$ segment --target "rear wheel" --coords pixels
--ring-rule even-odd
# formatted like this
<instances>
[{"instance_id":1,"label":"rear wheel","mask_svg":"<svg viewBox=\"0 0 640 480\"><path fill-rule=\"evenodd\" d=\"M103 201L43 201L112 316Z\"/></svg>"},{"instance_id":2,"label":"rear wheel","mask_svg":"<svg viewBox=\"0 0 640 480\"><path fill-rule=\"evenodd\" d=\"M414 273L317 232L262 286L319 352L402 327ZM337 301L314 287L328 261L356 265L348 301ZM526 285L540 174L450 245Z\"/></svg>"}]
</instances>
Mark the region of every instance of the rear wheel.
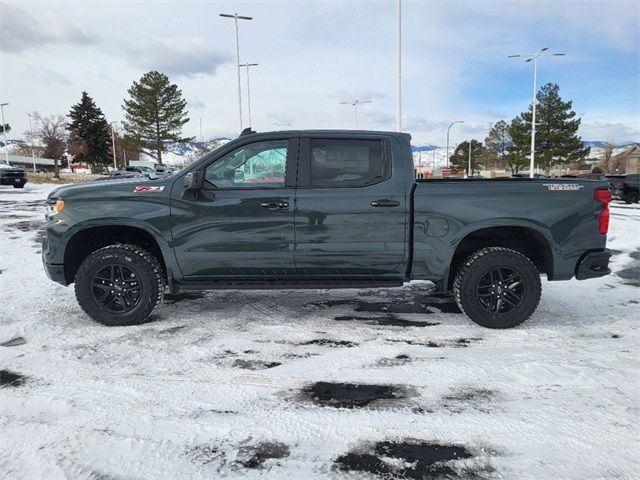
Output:
<instances>
[{"instance_id":1,"label":"rear wheel","mask_svg":"<svg viewBox=\"0 0 640 480\"><path fill-rule=\"evenodd\" d=\"M639 199L639 195L638 192L630 192L626 195L626 199L625 200L627 204L638 203Z\"/></svg>"},{"instance_id":2,"label":"rear wheel","mask_svg":"<svg viewBox=\"0 0 640 480\"><path fill-rule=\"evenodd\" d=\"M78 302L83 310L97 322L110 326L136 325L145 322L156 305L161 300L165 287L161 264L155 256L135 245L117 244L100 249L87 256L79 268L75 278L75 291Z\"/></svg>"},{"instance_id":3,"label":"rear wheel","mask_svg":"<svg viewBox=\"0 0 640 480\"><path fill-rule=\"evenodd\" d=\"M19 184L13 184L14 188L20 188L20 189L24 188L25 183L21 183Z\"/></svg>"},{"instance_id":4,"label":"rear wheel","mask_svg":"<svg viewBox=\"0 0 640 480\"><path fill-rule=\"evenodd\" d=\"M474 322L488 328L511 328L522 323L533 314L539 302L541 294L541 285L539 273L534 264L524 255L514 250L501 247L487 247L474 252L464 261L456 275L454 283L454 297L460 309Z\"/></svg>"}]
</instances>

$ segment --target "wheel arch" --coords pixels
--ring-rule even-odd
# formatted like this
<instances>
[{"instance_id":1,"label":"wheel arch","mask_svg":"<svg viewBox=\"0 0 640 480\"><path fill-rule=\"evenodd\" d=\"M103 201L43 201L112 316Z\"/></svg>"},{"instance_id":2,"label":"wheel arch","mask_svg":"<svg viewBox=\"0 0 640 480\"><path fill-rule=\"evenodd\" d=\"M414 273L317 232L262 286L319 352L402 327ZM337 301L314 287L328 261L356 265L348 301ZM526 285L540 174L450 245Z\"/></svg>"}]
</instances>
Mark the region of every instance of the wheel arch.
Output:
<instances>
[{"instance_id":1,"label":"wheel arch","mask_svg":"<svg viewBox=\"0 0 640 480\"><path fill-rule=\"evenodd\" d=\"M491 226L475 230L466 234L457 245L445 276L447 290L451 289L456 272L466 257L475 251L485 247L503 247L512 249L521 253L531 260L539 271L546 274L548 278L552 279L554 266L553 255L550 241L539 230L526 226Z\"/></svg>"},{"instance_id":2,"label":"wheel arch","mask_svg":"<svg viewBox=\"0 0 640 480\"><path fill-rule=\"evenodd\" d=\"M120 243L138 246L155 256L162 266L165 276L167 271L167 264L165 256L156 236L143 227L123 224L113 224L111 225L88 226L73 234L66 245L64 255L64 271L67 284L73 283L77 270L86 257L97 250L106 246Z\"/></svg>"}]
</instances>

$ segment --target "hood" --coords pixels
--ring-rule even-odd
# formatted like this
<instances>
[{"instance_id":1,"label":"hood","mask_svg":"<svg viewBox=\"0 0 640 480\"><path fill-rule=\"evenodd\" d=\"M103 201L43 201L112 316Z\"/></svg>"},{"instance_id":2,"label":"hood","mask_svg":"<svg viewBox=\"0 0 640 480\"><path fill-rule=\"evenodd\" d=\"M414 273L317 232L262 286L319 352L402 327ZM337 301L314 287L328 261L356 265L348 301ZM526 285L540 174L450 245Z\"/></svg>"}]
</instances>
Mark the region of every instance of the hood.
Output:
<instances>
[{"instance_id":1,"label":"hood","mask_svg":"<svg viewBox=\"0 0 640 480\"><path fill-rule=\"evenodd\" d=\"M0 162L0 170L8 170L21 171L25 171L23 168L17 167L12 166L5 163L4 162Z\"/></svg>"},{"instance_id":2,"label":"hood","mask_svg":"<svg viewBox=\"0 0 640 480\"><path fill-rule=\"evenodd\" d=\"M72 184L61 186L55 189L49 194L49 198L66 198L78 194L85 194L90 193L96 195L107 195L111 192L133 191L136 186L168 186L175 177L163 177L156 179L150 179L146 177L134 177L136 178L110 179L99 180L77 184Z\"/></svg>"}]
</instances>

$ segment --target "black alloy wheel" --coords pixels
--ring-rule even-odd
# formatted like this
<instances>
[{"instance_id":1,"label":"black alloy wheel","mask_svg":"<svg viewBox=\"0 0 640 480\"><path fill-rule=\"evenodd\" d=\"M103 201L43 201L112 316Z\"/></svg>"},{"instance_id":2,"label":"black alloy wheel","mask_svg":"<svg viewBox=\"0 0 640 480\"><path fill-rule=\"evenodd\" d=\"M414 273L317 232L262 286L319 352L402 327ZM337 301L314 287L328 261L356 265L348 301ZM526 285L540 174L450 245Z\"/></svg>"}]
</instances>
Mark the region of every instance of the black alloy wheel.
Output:
<instances>
[{"instance_id":1,"label":"black alloy wheel","mask_svg":"<svg viewBox=\"0 0 640 480\"><path fill-rule=\"evenodd\" d=\"M101 309L110 313L124 313L132 310L139 304L142 291L142 285L138 276L134 270L124 265L118 264L112 264L94 273L92 281L92 294L94 299Z\"/></svg>"},{"instance_id":2,"label":"black alloy wheel","mask_svg":"<svg viewBox=\"0 0 640 480\"><path fill-rule=\"evenodd\" d=\"M522 302L525 295L523 279L519 272L507 267L496 267L487 272L478 280L476 288L476 298L479 303L488 313L501 314L510 312L518 308Z\"/></svg>"}]
</instances>

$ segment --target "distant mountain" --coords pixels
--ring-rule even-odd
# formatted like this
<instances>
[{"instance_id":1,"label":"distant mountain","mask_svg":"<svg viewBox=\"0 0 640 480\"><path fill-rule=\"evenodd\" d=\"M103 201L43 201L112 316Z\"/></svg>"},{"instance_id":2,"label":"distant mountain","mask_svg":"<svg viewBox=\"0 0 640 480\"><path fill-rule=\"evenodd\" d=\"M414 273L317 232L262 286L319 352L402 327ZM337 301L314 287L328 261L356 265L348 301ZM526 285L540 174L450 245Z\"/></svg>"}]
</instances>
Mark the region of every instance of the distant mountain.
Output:
<instances>
[{"instance_id":1,"label":"distant mountain","mask_svg":"<svg viewBox=\"0 0 640 480\"><path fill-rule=\"evenodd\" d=\"M582 143L583 147L588 147L603 148L610 142L604 141L589 141L583 140ZM618 144L614 144L615 149L616 148L629 147L639 142L625 142L627 143Z\"/></svg>"},{"instance_id":2,"label":"distant mountain","mask_svg":"<svg viewBox=\"0 0 640 480\"><path fill-rule=\"evenodd\" d=\"M179 142L166 142L164 145L162 158L164 163L168 165L186 165L191 163L198 159L207 153L232 140L225 137L221 137L201 142L197 141ZM140 156L140 160L157 162L157 158L154 151L144 151Z\"/></svg>"},{"instance_id":3,"label":"distant mountain","mask_svg":"<svg viewBox=\"0 0 640 480\"><path fill-rule=\"evenodd\" d=\"M421 145L417 146L416 145L412 145L412 152L425 152L440 148L440 147L436 145L426 144L425 145Z\"/></svg>"}]
</instances>

